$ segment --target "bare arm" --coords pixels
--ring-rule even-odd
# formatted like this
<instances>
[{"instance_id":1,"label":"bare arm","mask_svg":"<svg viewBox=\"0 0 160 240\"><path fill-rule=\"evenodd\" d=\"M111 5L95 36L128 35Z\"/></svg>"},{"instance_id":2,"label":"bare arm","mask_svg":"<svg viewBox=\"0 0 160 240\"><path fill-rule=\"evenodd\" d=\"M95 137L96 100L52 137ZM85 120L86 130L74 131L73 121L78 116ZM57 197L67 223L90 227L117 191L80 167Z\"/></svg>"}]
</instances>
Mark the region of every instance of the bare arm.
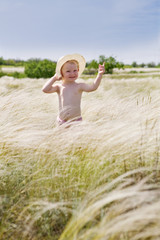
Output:
<instances>
[{"instance_id":1,"label":"bare arm","mask_svg":"<svg viewBox=\"0 0 160 240\"><path fill-rule=\"evenodd\" d=\"M58 85L54 85L53 87L53 85L56 81L60 80L57 76L56 74L48 80L44 85L42 89L43 92L48 93L52 93L60 91L59 90L59 89Z\"/></svg>"},{"instance_id":2,"label":"bare arm","mask_svg":"<svg viewBox=\"0 0 160 240\"><path fill-rule=\"evenodd\" d=\"M96 90L99 86L101 82L102 76L105 71L104 63L105 64L104 62L103 65L99 65L98 74L94 82L95 83L88 85L90 84L82 83L81 86L81 90L87 92L91 92Z\"/></svg>"}]
</instances>

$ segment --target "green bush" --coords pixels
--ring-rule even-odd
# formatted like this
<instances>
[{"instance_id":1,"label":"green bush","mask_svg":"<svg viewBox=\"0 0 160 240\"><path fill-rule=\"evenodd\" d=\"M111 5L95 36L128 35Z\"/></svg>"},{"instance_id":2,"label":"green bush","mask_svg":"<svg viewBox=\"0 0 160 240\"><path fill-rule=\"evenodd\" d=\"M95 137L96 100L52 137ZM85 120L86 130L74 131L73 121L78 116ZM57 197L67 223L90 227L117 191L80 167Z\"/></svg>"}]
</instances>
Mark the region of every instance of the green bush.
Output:
<instances>
[{"instance_id":1,"label":"green bush","mask_svg":"<svg viewBox=\"0 0 160 240\"><path fill-rule=\"evenodd\" d=\"M3 57L0 57L0 65L3 65L4 64L4 60Z\"/></svg>"},{"instance_id":2,"label":"green bush","mask_svg":"<svg viewBox=\"0 0 160 240\"><path fill-rule=\"evenodd\" d=\"M138 67L138 65L135 61L130 65L134 68Z\"/></svg>"},{"instance_id":3,"label":"green bush","mask_svg":"<svg viewBox=\"0 0 160 240\"><path fill-rule=\"evenodd\" d=\"M93 60L92 61L87 63L86 66L87 69L85 70L84 74L95 74L97 72L99 65L99 64L103 64L105 61L105 73L110 74L114 73L113 72L113 69L116 68L121 69L119 68L124 68L124 64L120 62L117 62L115 58L110 56L111 57L106 58L104 55L100 55L99 57L99 61Z\"/></svg>"},{"instance_id":4,"label":"green bush","mask_svg":"<svg viewBox=\"0 0 160 240\"><path fill-rule=\"evenodd\" d=\"M98 65L99 65L97 61L95 60L90 61L92 62L87 63L87 68L90 69L96 69L97 70L98 69Z\"/></svg>"},{"instance_id":5,"label":"green bush","mask_svg":"<svg viewBox=\"0 0 160 240\"><path fill-rule=\"evenodd\" d=\"M111 57L110 56L107 60L106 58L105 65L105 69L106 73L112 74L113 73L113 69L116 68L116 62L115 58Z\"/></svg>"},{"instance_id":6,"label":"green bush","mask_svg":"<svg viewBox=\"0 0 160 240\"><path fill-rule=\"evenodd\" d=\"M0 72L0 77L6 76L5 75L5 73L1 71Z\"/></svg>"},{"instance_id":7,"label":"green bush","mask_svg":"<svg viewBox=\"0 0 160 240\"><path fill-rule=\"evenodd\" d=\"M156 67L156 64L153 62L151 62L147 64L148 68L152 68Z\"/></svg>"},{"instance_id":8,"label":"green bush","mask_svg":"<svg viewBox=\"0 0 160 240\"><path fill-rule=\"evenodd\" d=\"M102 55L100 56L99 57L99 64L103 64L105 61L105 73L110 74L114 73L113 72L113 69L116 68L121 69L119 68L124 68L124 64L120 62L117 62L115 58L111 56L107 58L103 55Z\"/></svg>"},{"instance_id":9,"label":"green bush","mask_svg":"<svg viewBox=\"0 0 160 240\"><path fill-rule=\"evenodd\" d=\"M55 74L56 63L55 63L51 61L46 59L42 60L36 59L31 59L26 63L25 68L25 73L27 77L32 78L49 78Z\"/></svg>"}]
</instances>

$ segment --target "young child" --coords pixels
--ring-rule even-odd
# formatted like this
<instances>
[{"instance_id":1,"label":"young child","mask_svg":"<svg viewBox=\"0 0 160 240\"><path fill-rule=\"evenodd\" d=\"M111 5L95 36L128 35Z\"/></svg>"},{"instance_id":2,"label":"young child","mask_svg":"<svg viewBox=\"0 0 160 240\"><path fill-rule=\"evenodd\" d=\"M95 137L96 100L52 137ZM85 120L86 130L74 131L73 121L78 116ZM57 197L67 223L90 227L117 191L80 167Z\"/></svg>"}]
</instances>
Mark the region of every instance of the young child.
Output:
<instances>
[{"instance_id":1,"label":"young child","mask_svg":"<svg viewBox=\"0 0 160 240\"><path fill-rule=\"evenodd\" d=\"M81 74L84 70L85 66L85 60L82 55L76 54L71 54L73 55L68 55L64 56L58 60L56 68L56 72L54 76L49 79L44 86L43 85L42 91L46 93L52 93L56 92L58 94L59 104L59 114L57 118L57 120L59 124L60 125L69 121L69 122L74 121L80 121L82 120L81 113L81 97L83 92L90 92L94 91L99 87L102 77L102 76L105 71L104 62L103 65L99 65L98 74L96 78L92 84L81 83L77 83L76 80ZM62 83L54 83L58 81L59 81L62 80Z\"/></svg>"}]
</instances>

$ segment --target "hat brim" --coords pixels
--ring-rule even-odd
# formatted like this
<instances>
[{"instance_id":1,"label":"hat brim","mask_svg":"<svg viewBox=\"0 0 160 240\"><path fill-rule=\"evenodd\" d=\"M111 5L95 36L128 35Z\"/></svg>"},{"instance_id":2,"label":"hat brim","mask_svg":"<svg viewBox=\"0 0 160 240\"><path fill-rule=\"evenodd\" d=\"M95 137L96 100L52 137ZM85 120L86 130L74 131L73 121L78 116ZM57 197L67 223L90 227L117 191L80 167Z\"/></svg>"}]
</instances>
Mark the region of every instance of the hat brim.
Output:
<instances>
[{"instance_id":1,"label":"hat brim","mask_svg":"<svg viewBox=\"0 0 160 240\"><path fill-rule=\"evenodd\" d=\"M79 54L72 54L70 55L66 55L60 58L57 63L56 68L56 73L58 77L62 77L61 73L61 69L65 62L72 60L76 60L78 62L79 66L78 78L81 75L85 68L86 62L84 58L84 57Z\"/></svg>"}]
</instances>

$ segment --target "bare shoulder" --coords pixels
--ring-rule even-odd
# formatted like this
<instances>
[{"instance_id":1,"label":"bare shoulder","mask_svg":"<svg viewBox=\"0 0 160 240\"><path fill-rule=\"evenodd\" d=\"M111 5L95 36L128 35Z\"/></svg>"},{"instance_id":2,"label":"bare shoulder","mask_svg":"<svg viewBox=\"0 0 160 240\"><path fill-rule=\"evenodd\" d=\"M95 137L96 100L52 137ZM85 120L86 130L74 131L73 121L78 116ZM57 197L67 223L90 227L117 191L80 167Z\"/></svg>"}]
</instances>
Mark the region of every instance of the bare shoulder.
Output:
<instances>
[{"instance_id":1,"label":"bare shoulder","mask_svg":"<svg viewBox=\"0 0 160 240\"><path fill-rule=\"evenodd\" d=\"M87 84L83 82L79 82L81 83L78 83L78 86L79 90L84 91L85 88Z\"/></svg>"},{"instance_id":2,"label":"bare shoulder","mask_svg":"<svg viewBox=\"0 0 160 240\"><path fill-rule=\"evenodd\" d=\"M55 92L59 93L60 91L60 84L57 84L53 85L47 93L53 93Z\"/></svg>"},{"instance_id":3,"label":"bare shoulder","mask_svg":"<svg viewBox=\"0 0 160 240\"><path fill-rule=\"evenodd\" d=\"M58 93L60 89L60 85L58 84L54 84L51 88L51 92L57 92Z\"/></svg>"}]
</instances>

